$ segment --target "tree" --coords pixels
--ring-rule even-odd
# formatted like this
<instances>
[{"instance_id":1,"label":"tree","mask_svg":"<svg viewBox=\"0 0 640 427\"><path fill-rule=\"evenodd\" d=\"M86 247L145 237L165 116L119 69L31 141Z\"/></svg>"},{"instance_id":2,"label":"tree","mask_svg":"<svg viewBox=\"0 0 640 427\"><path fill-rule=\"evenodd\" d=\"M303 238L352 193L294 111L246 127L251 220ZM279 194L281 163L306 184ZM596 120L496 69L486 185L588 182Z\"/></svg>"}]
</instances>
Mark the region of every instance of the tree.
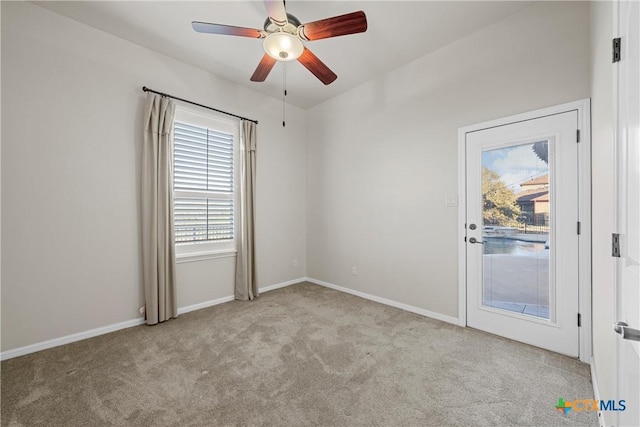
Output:
<instances>
[{"instance_id":1,"label":"tree","mask_svg":"<svg viewBox=\"0 0 640 427\"><path fill-rule=\"evenodd\" d=\"M516 202L516 196L514 192L506 186L506 184L500 180L500 175L494 171L487 168L483 168L482 179L483 207L483 220L485 225L514 226L518 224L517 219L521 214L520 208Z\"/></svg>"}]
</instances>

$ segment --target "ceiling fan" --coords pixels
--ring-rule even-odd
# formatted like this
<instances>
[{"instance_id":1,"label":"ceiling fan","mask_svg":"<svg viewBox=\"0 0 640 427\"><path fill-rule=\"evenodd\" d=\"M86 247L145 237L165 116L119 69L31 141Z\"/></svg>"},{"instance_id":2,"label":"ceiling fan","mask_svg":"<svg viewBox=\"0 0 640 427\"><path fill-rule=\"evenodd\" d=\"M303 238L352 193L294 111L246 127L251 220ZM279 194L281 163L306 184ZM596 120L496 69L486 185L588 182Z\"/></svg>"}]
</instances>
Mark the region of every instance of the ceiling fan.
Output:
<instances>
[{"instance_id":1,"label":"ceiling fan","mask_svg":"<svg viewBox=\"0 0 640 427\"><path fill-rule=\"evenodd\" d=\"M364 32L368 29L365 12L361 11L346 14L303 24L294 16L286 12L284 0L264 0L268 15L263 30L195 21L191 23L195 32L247 37L263 39L264 55L250 80L256 82L263 82L267 77L277 61L290 61L297 60L327 86L334 81L338 76L304 45L302 41L311 41Z\"/></svg>"}]
</instances>

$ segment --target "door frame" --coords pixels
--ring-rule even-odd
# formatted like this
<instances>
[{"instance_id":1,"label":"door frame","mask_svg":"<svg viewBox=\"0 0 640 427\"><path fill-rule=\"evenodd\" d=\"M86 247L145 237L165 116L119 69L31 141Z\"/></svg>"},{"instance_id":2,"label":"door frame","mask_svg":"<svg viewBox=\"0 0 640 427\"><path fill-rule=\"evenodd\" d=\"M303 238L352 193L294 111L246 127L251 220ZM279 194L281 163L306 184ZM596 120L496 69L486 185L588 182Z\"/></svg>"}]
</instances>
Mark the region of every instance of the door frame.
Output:
<instances>
[{"instance_id":1,"label":"door frame","mask_svg":"<svg viewBox=\"0 0 640 427\"><path fill-rule=\"evenodd\" d=\"M458 211L458 275L459 281L458 304L458 326L467 327L467 280L466 267L467 245L465 240L466 234L466 181L467 175L466 160L466 137L467 133L571 111L577 111L578 119L577 127L580 131L580 140L578 150L578 175L579 195L578 217L581 224L581 231L579 241L579 269L578 273L579 287L579 297L578 306L581 317L581 326L579 330L579 358L582 362L591 363L592 353L592 319L591 269L591 143L590 106L590 98L580 100L466 126L458 129L458 192L459 196Z\"/></svg>"},{"instance_id":2,"label":"door frame","mask_svg":"<svg viewBox=\"0 0 640 427\"><path fill-rule=\"evenodd\" d=\"M615 211L613 217L613 233L622 233L628 230L621 230L625 224L621 221L619 210L622 204L621 197L621 188L628 185L628 182L621 183L623 178L620 173L621 167L621 158L624 153L624 131L630 128L621 124L621 113L627 109L621 108L621 97L623 93L620 88L623 77L621 67L626 62L613 62L612 67L612 121L613 135L613 177L614 181L613 196L613 207ZM630 18L621 16L621 1L617 0L612 3L612 38L622 38L622 61L628 60L628 50L630 44L627 39L631 36L627 33L622 33L623 30L628 29L623 23L624 18ZM620 372L625 366L621 366L621 345L625 345L622 336L613 333L614 338L613 365L614 380L613 385L613 392L618 399L622 397L618 394L621 390ZM623 320L621 310L621 284L620 258L614 258L613 274L614 308L614 321ZM611 418L614 425L620 425L624 420L624 412L616 412ZM629 25L629 27L638 22L634 19ZM629 325L636 329L639 325ZM626 345L633 345L629 341ZM621 250L625 250L624 244ZM624 396L628 399L632 396Z\"/></svg>"}]
</instances>

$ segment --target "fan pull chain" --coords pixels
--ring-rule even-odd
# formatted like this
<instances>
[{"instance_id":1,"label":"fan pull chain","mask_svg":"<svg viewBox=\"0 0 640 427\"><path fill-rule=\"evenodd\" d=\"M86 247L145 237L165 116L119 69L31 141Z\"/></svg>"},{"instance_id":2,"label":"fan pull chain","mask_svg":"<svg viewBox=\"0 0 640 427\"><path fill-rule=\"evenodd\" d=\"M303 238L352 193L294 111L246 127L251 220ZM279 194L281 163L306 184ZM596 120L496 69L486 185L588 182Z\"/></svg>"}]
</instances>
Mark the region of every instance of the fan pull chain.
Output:
<instances>
[{"instance_id":1,"label":"fan pull chain","mask_svg":"<svg viewBox=\"0 0 640 427\"><path fill-rule=\"evenodd\" d=\"M287 96L286 83L286 65L283 61L282 66L283 64L283 87L282 108L283 120L282 124L284 128L286 126L285 121L285 97Z\"/></svg>"}]
</instances>

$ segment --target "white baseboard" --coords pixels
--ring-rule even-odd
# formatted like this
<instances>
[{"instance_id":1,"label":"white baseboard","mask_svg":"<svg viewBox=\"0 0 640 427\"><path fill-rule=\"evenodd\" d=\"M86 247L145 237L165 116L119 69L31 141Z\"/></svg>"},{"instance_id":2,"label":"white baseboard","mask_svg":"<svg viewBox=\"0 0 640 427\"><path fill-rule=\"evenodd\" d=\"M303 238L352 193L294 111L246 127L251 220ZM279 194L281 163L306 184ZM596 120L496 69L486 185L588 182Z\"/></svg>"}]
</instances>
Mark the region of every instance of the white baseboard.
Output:
<instances>
[{"instance_id":1,"label":"white baseboard","mask_svg":"<svg viewBox=\"0 0 640 427\"><path fill-rule=\"evenodd\" d=\"M129 320L45 341L6 351L0 353L0 360L5 360L90 338L119 330L144 324L145 320L140 318ZM397 308L453 324L458 324L458 319L453 317L434 312L372 295L308 277L295 279L259 288L259 292L263 293L306 281L360 297ZM234 296L228 296L184 307L178 309L178 315L228 302L233 301Z\"/></svg>"},{"instance_id":2,"label":"white baseboard","mask_svg":"<svg viewBox=\"0 0 640 427\"><path fill-rule=\"evenodd\" d=\"M235 299L233 295L232 296L228 296L184 307L178 309L178 315L193 311L209 307L228 302L232 301ZM273 290L285 287L302 282L307 279L303 277L304 278L300 278L263 287L258 289L259 294L267 292Z\"/></svg>"},{"instance_id":3,"label":"white baseboard","mask_svg":"<svg viewBox=\"0 0 640 427\"><path fill-rule=\"evenodd\" d=\"M29 345L15 349L5 351L0 354L0 360L5 360L51 348L105 334L119 330L144 324L146 322L142 317L134 319L85 331Z\"/></svg>"},{"instance_id":4,"label":"white baseboard","mask_svg":"<svg viewBox=\"0 0 640 427\"><path fill-rule=\"evenodd\" d=\"M277 284L259 288L259 293L262 293L289 286L292 285L300 283L309 280L305 277L301 277L301 278L279 283Z\"/></svg>"},{"instance_id":5,"label":"white baseboard","mask_svg":"<svg viewBox=\"0 0 640 427\"><path fill-rule=\"evenodd\" d=\"M601 399L598 387L594 361L593 362L593 358L590 363L591 378L593 387L594 395L594 399L599 402ZM598 410L597 413L600 427L606 427L605 419L603 414L601 410Z\"/></svg>"},{"instance_id":6,"label":"white baseboard","mask_svg":"<svg viewBox=\"0 0 640 427\"><path fill-rule=\"evenodd\" d=\"M234 295L228 296L195 304L189 306L178 308L178 315L184 314L193 311L213 306L232 301L234 300Z\"/></svg>"},{"instance_id":7,"label":"white baseboard","mask_svg":"<svg viewBox=\"0 0 640 427\"><path fill-rule=\"evenodd\" d=\"M63 345L79 341L108 333L127 328L145 324L144 317L134 319L65 336L45 341L6 351L0 353L0 360L5 360ZM234 300L234 296L228 296L184 307L178 308L178 315L201 309L232 301ZM260 288L258 292L262 293L281 288L305 281L305 277Z\"/></svg>"},{"instance_id":8,"label":"white baseboard","mask_svg":"<svg viewBox=\"0 0 640 427\"><path fill-rule=\"evenodd\" d=\"M397 308L431 318L453 324L458 326L458 318L434 312L395 301L358 291L319 280L311 278L306 278L305 280L315 284L323 286L343 292L376 302L393 307Z\"/></svg>"}]
</instances>

